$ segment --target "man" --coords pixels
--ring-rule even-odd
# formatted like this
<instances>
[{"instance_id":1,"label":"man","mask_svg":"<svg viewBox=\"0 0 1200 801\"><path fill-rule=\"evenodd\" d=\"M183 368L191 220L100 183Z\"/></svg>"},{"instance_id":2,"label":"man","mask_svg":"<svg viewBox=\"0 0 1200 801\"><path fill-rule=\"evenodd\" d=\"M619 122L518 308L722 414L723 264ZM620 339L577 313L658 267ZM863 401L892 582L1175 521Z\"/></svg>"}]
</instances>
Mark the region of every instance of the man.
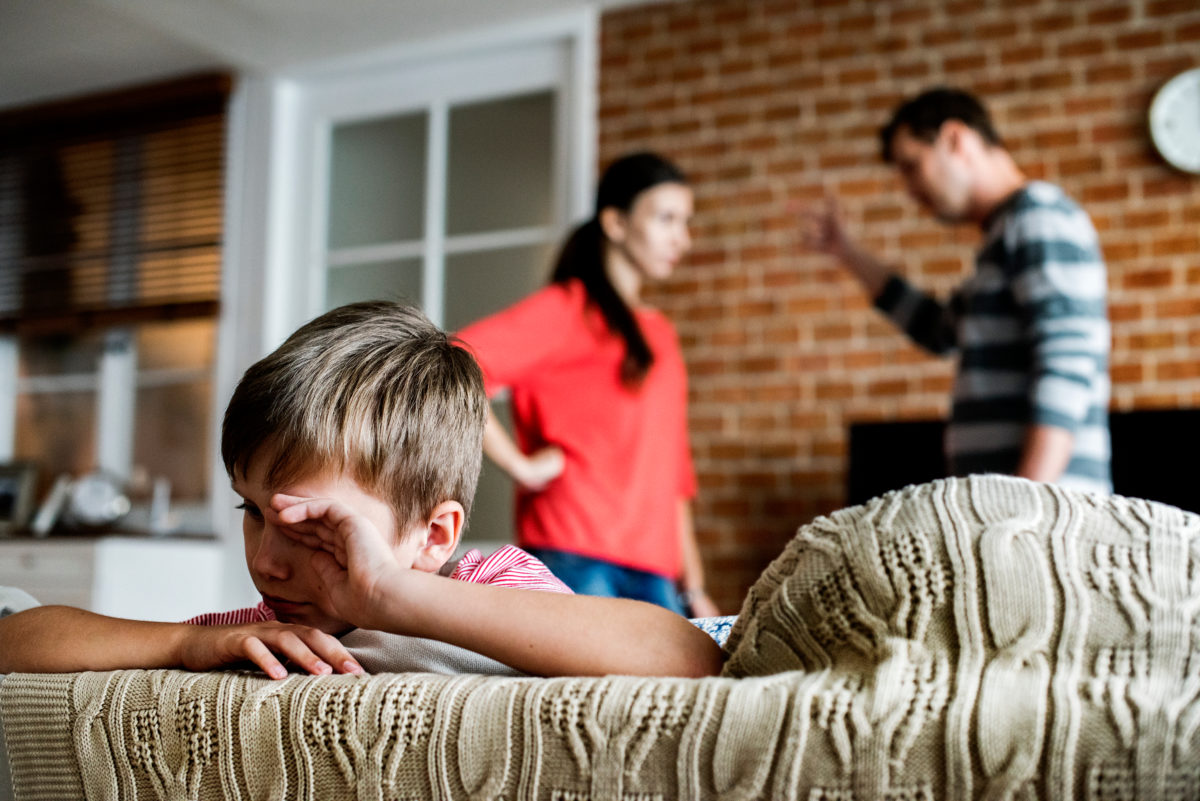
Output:
<instances>
[{"instance_id":1,"label":"man","mask_svg":"<svg viewBox=\"0 0 1200 801\"><path fill-rule=\"evenodd\" d=\"M834 200L801 215L807 245L838 258L862 283L876 305L919 345L939 355L957 350L959 358L945 448L953 474L989 472L1006 473L1097 492L1111 492L1110 445L1107 417L1110 332L1106 307L1106 271L1095 231L1087 215L1054 184L1028 180L1005 148L982 104L968 93L954 89L934 88L901 105L880 133L883 159L897 168L911 196L946 224L974 223L984 231L974 273L943 303L920 291L849 237Z\"/></svg>"}]
</instances>

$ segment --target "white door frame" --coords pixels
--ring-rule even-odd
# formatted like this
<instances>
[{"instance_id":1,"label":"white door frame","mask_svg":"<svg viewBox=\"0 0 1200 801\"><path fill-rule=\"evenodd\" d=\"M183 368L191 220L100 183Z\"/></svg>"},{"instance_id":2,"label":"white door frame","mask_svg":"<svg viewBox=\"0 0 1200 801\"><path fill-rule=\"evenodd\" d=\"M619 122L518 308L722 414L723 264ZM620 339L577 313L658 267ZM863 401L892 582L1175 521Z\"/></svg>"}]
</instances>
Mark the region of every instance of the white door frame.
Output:
<instances>
[{"instance_id":1,"label":"white door frame","mask_svg":"<svg viewBox=\"0 0 1200 801\"><path fill-rule=\"evenodd\" d=\"M283 341L292 330L321 311L324 291L325 224L325 189L330 129L339 121L399 112L429 94L420 81L451 79L456 72L473 75L476 97L548 88L545 81L531 83L509 68L480 79L479 65L529 58L531 67L550 50L557 52L561 104L555 172L562 216L556 223L564 228L589 214L596 162L597 12L591 5L565 13L414 45L405 45L339 60L304 66L276 76L241 76L232 99L229 115L222 312L219 325L213 420L220 421L237 380L249 365ZM224 602L238 605L255 598L245 571L235 503L220 459L213 459L213 527L226 544ZM214 426L212 448L219 451L219 425ZM471 92L455 92L455 103L471 99Z\"/></svg>"}]
</instances>

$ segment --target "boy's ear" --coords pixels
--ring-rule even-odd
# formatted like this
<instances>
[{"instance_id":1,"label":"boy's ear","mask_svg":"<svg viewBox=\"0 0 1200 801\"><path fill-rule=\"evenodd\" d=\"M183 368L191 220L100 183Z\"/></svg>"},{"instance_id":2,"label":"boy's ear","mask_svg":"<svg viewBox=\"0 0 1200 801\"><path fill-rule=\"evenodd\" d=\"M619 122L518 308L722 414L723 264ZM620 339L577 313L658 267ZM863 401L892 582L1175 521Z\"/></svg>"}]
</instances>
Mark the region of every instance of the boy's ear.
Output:
<instances>
[{"instance_id":1,"label":"boy's ear","mask_svg":"<svg viewBox=\"0 0 1200 801\"><path fill-rule=\"evenodd\" d=\"M453 555L457 547L465 521L465 510L459 501L448 500L436 505L425 524L425 529L422 533L424 541L414 560L413 567L424 572L436 573Z\"/></svg>"}]
</instances>

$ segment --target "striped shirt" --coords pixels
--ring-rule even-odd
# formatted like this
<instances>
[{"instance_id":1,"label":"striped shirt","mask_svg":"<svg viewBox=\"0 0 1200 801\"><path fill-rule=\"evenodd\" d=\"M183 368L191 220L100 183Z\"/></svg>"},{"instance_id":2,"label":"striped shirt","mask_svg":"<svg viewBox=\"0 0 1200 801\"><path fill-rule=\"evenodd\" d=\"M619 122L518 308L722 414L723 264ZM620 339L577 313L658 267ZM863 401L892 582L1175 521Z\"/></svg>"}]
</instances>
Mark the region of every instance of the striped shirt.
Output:
<instances>
[{"instance_id":1,"label":"striped shirt","mask_svg":"<svg viewBox=\"0 0 1200 801\"><path fill-rule=\"evenodd\" d=\"M944 304L893 275L874 303L918 344L936 354L958 353L959 360L945 445L951 472L956 475L990 472L1011 474L1016 470L1029 424L1059 427L1073 433L1073 452L1059 484L1093 492L1111 493L1110 441L1108 425L1110 329L1106 305L1107 275L1096 233L1088 215L1056 186L1035 180L1014 194L988 219L974 274Z\"/></svg>"},{"instance_id":2,"label":"striped shirt","mask_svg":"<svg viewBox=\"0 0 1200 801\"><path fill-rule=\"evenodd\" d=\"M512 545L505 545L485 558L479 549L472 549L461 557L449 577L453 579L471 583L489 584L522 589L573 594L572 590L560 580L537 558ZM273 610L261 602L255 606L226 612L202 614L184 622L197 625L236 625L276 620Z\"/></svg>"}]
</instances>

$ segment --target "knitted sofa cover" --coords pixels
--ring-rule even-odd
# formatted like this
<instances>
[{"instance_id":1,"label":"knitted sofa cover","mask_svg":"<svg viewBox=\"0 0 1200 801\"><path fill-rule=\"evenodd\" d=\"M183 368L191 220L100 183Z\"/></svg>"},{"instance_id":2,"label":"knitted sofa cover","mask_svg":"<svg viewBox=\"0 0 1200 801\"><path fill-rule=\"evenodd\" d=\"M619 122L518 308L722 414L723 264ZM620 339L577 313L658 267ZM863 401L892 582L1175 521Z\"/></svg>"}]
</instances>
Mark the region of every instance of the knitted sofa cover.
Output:
<instances>
[{"instance_id":1,"label":"knitted sofa cover","mask_svg":"<svg viewBox=\"0 0 1200 801\"><path fill-rule=\"evenodd\" d=\"M1200 798L1200 626L1200 517L1140 500L1092 497L1016 479L976 476L908 488L807 524L751 590L729 640L725 677L695 680L622 677L545 679L399 674L289 678L279 682L240 672L195 673L165 670L10 676L0 687L0 700L18 799L578 799L1096 799L1180 800Z\"/></svg>"}]
</instances>

